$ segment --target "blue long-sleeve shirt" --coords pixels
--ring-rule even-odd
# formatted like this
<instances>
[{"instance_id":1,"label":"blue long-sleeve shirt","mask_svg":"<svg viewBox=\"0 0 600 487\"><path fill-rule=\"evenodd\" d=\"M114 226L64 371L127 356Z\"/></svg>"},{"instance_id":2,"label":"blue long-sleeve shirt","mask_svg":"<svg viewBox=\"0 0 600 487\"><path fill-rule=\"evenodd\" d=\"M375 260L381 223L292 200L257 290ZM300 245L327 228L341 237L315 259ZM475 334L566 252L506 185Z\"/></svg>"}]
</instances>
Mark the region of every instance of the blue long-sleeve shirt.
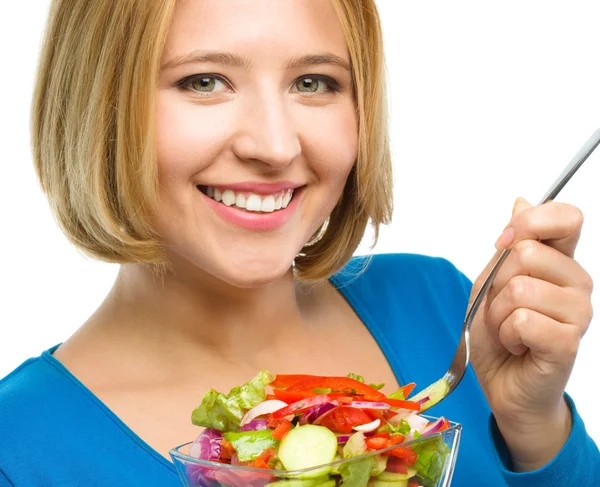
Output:
<instances>
[{"instance_id":1,"label":"blue long-sleeve shirt","mask_svg":"<svg viewBox=\"0 0 600 487\"><path fill-rule=\"evenodd\" d=\"M0 487L109 486L180 487L181 483L173 465L143 441L51 355L56 346L35 358L29 359L0 382ZM365 260L355 258L346 268L331 279L376 340L400 383L416 382L422 387L438 379L447 369L459 339L471 285L468 279L444 259L405 254L376 255L364 272L359 273ZM464 426L453 486L520 487L600 487L600 452L588 435L571 399L567 397L573 418L572 432L561 452L545 467L535 472L511 473L510 457L473 372L470 368L460 385L448 398L427 413L436 416L444 416Z\"/></svg>"}]
</instances>

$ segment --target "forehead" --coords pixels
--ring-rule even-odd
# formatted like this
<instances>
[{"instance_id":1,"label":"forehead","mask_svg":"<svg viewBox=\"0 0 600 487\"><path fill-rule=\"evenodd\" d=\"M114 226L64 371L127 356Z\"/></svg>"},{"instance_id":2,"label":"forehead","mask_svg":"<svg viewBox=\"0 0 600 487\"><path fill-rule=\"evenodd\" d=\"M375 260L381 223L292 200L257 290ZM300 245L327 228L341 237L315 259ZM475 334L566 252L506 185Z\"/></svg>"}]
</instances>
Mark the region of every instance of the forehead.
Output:
<instances>
[{"instance_id":1,"label":"forehead","mask_svg":"<svg viewBox=\"0 0 600 487\"><path fill-rule=\"evenodd\" d=\"M180 54L193 49L246 51L255 58L264 55L274 57L286 50L286 55L326 50L348 60L344 34L336 12L330 0L178 0L176 6L165 49L165 55Z\"/></svg>"}]
</instances>

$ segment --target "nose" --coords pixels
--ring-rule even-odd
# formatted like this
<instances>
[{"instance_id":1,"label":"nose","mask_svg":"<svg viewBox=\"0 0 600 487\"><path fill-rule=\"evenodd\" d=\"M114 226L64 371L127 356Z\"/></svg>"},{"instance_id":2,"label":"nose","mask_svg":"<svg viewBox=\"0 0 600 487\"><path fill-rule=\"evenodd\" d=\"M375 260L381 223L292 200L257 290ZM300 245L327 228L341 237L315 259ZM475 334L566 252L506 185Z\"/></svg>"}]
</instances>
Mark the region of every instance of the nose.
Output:
<instances>
[{"instance_id":1,"label":"nose","mask_svg":"<svg viewBox=\"0 0 600 487\"><path fill-rule=\"evenodd\" d=\"M299 136L292 117L290 113L291 109L286 103L282 96L272 96L265 97L256 97L249 102L244 113L240 115L240 128L233 142L233 152L241 159L247 161L257 161L275 169L279 169L287 166L301 154L301 146Z\"/></svg>"}]
</instances>

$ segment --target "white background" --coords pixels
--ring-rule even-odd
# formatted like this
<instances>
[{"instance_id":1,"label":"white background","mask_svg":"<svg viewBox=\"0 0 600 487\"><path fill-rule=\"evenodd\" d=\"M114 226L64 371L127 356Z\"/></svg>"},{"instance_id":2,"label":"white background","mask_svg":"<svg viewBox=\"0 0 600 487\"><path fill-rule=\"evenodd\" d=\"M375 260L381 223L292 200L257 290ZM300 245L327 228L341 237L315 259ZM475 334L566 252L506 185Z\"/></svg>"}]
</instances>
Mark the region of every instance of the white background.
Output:
<instances>
[{"instance_id":1,"label":"white background","mask_svg":"<svg viewBox=\"0 0 600 487\"><path fill-rule=\"evenodd\" d=\"M392 104L392 137L395 160L396 210L393 225L384 229L375 252L413 252L448 257L473 280L494 253L493 244L510 217L513 200L521 194L535 204L574 154L600 124L600 64L598 60L600 1L505 0L501 2L379 0L385 34ZM1 233L0 378L22 362L68 337L101 302L116 275L117 267L85 259L68 243L57 228L37 184L30 157L28 123L33 74L49 0L6 2L0 7L0 128L1 148L0 209ZM576 175L558 199L580 206L587 218L576 258L600 282L600 259L596 251L600 243L600 148ZM596 319L584 340L567 391L574 397L592 435L600 443L600 417L597 413L600 329ZM600 308L598 294L593 297L596 310Z\"/></svg>"}]
</instances>

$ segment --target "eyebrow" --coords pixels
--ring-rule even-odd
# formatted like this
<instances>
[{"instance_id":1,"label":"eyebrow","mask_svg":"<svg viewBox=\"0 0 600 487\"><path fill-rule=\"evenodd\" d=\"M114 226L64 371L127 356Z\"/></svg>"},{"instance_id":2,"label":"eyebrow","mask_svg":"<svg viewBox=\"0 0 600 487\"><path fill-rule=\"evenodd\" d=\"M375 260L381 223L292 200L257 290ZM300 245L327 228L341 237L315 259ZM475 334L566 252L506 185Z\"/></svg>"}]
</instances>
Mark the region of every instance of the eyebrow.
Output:
<instances>
[{"instance_id":1,"label":"eyebrow","mask_svg":"<svg viewBox=\"0 0 600 487\"><path fill-rule=\"evenodd\" d=\"M161 65L161 70L169 69L186 64L208 62L233 67L245 69L249 69L252 64L249 58L228 52L218 51L204 51L196 50L187 54L173 58ZM352 70L349 62L342 58L332 53L322 53L320 54L306 55L298 58L288 59L285 66L289 69L296 69L325 64L330 64L339 66L348 71Z\"/></svg>"}]
</instances>

